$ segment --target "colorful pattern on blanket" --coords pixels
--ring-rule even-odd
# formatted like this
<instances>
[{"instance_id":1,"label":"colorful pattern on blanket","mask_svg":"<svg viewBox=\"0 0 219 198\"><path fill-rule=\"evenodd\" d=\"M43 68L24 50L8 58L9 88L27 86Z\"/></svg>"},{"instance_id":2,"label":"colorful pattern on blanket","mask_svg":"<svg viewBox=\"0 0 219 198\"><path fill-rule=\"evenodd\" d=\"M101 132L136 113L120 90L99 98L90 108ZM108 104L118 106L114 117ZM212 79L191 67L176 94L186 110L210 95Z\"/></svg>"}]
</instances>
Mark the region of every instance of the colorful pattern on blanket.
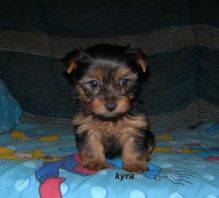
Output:
<instances>
[{"instance_id":1,"label":"colorful pattern on blanket","mask_svg":"<svg viewBox=\"0 0 219 198\"><path fill-rule=\"evenodd\" d=\"M54 124L34 122L22 122L9 134L2 134L0 138L0 197L15 198L37 197L46 198L66 198L70 197L81 198L112 198L116 197L125 198L148 198L152 197L183 198L189 197L208 198L219 198L219 123L204 123L192 129L162 129L154 131L157 141L157 147L152 156L152 159L149 164L149 171L141 174L129 173L121 169L121 159L117 158L108 161L112 168L96 172L87 170L80 166L80 160L76 149L71 125L67 124Z\"/></svg>"}]
</instances>

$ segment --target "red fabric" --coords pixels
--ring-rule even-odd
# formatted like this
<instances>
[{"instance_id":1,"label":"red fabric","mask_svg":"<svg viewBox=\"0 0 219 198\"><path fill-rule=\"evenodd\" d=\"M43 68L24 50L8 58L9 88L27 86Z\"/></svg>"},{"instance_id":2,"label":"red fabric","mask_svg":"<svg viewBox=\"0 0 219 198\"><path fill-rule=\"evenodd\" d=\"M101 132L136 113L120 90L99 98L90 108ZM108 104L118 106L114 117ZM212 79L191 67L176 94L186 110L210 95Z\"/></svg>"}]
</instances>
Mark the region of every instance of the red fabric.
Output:
<instances>
[{"instance_id":1,"label":"red fabric","mask_svg":"<svg viewBox=\"0 0 219 198\"><path fill-rule=\"evenodd\" d=\"M61 177L57 177L55 178L50 178L46 180L42 183L41 182L40 189L40 197L43 198L60 198L63 196L61 195L60 186L61 184L65 179Z\"/></svg>"}]
</instances>

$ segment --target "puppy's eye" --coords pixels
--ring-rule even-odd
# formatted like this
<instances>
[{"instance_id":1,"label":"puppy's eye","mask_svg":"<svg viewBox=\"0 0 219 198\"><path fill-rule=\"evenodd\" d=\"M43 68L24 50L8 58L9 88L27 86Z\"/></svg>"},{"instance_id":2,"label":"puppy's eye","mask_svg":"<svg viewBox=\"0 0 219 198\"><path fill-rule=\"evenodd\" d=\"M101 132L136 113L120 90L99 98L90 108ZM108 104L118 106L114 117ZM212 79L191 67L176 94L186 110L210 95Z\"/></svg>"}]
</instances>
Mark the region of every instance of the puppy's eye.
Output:
<instances>
[{"instance_id":1,"label":"puppy's eye","mask_svg":"<svg viewBox=\"0 0 219 198\"><path fill-rule=\"evenodd\" d=\"M129 80L127 79L124 79L120 80L120 86L124 87L125 86L128 84Z\"/></svg>"},{"instance_id":2,"label":"puppy's eye","mask_svg":"<svg viewBox=\"0 0 219 198\"><path fill-rule=\"evenodd\" d=\"M91 80L89 83L92 88L95 88L99 86L99 82L96 80Z\"/></svg>"}]
</instances>

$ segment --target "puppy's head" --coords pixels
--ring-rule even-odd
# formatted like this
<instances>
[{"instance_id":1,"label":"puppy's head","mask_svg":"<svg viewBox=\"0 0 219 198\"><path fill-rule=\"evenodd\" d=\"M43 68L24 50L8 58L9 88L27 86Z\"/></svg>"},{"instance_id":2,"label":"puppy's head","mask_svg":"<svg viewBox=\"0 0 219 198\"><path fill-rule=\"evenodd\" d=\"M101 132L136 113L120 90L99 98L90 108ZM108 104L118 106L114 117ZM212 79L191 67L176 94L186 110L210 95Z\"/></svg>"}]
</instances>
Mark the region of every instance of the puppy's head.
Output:
<instances>
[{"instance_id":1,"label":"puppy's head","mask_svg":"<svg viewBox=\"0 0 219 198\"><path fill-rule=\"evenodd\" d=\"M137 90L137 86L139 78L147 69L147 64L146 57L140 49L132 48L129 46L121 46L105 44L100 44L98 45L92 46L85 49L76 49L71 53L67 55L65 59L63 59L66 66L66 70L69 75L71 75L75 82L75 87L79 95L80 100L89 112L102 119L114 119L128 112Z\"/></svg>"}]
</instances>

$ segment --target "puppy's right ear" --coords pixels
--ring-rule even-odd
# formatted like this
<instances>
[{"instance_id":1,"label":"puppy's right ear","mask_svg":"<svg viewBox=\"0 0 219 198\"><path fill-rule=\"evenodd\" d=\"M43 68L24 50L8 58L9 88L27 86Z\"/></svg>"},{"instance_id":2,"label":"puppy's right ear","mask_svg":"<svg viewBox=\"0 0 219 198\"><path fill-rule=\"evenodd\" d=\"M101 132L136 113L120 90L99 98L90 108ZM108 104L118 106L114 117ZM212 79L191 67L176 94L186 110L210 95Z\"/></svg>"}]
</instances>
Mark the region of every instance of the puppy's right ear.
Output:
<instances>
[{"instance_id":1,"label":"puppy's right ear","mask_svg":"<svg viewBox=\"0 0 219 198\"><path fill-rule=\"evenodd\" d=\"M89 59L89 55L87 54L85 49L81 47L78 49L76 49L71 52L65 56L62 60L62 61L64 64L66 68L66 72L69 74L73 73L77 68L80 62L85 62Z\"/></svg>"},{"instance_id":2,"label":"puppy's right ear","mask_svg":"<svg viewBox=\"0 0 219 198\"><path fill-rule=\"evenodd\" d=\"M79 49L76 49L66 55L63 59L60 60L64 63L64 64L66 68L66 72L69 74L70 74L76 70L77 66L77 61L80 56L81 53Z\"/></svg>"}]
</instances>

